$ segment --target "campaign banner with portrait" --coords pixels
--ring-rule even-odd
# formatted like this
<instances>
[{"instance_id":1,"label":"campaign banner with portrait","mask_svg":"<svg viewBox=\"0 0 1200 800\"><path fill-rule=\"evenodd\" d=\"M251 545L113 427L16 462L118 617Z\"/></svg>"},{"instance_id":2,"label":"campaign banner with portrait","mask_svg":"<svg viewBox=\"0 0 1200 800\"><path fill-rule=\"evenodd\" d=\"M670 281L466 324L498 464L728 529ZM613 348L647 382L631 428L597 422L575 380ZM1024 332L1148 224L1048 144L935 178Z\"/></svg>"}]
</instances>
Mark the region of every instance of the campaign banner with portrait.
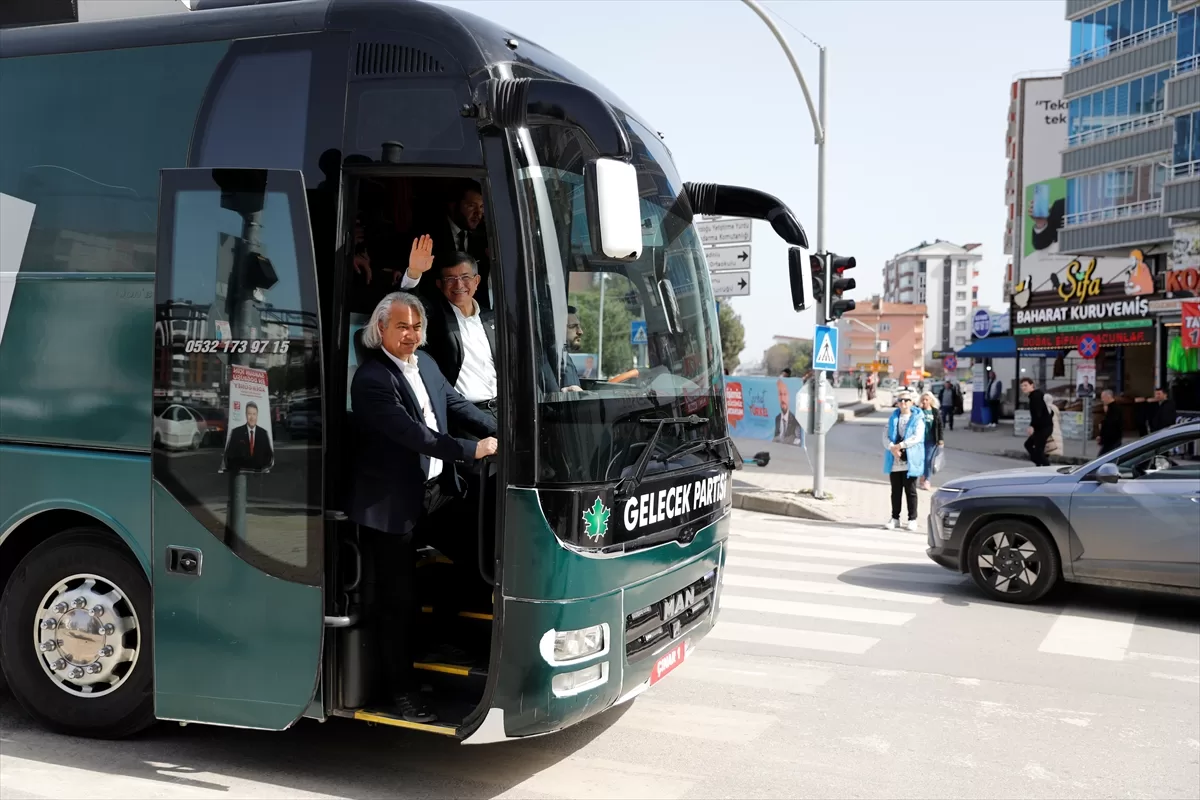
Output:
<instances>
[{"instance_id":1,"label":"campaign banner with portrait","mask_svg":"<svg viewBox=\"0 0 1200 800\"><path fill-rule=\"evenodd\" d=\"M783 378L763 376L725 376L725 395L730 437L773 441L804 447L807 410L804 380L797 378Z\"/></svg>"},{"instance_id":2,"label":"campaign banner with portrait","mask_svg":"<svg viewBox=\"0 0 1200 800\"><path fill-rule=\"evenodd\" d=\"M269 401L268 376L267 371L233 364L229 387L228 432L220 471L233 470L244 472L262 472L273 467L273 442Z\"/></svg>"}]
</instances>

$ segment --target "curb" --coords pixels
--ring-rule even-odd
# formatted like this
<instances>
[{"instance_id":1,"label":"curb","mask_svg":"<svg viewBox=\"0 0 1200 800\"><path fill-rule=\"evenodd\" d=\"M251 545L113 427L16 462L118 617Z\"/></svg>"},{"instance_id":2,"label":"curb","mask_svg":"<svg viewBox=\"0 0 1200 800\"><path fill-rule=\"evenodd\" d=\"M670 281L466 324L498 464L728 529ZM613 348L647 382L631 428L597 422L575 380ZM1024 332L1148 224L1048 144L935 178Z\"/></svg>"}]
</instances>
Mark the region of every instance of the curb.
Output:
<instances>
[{"instance_id":1,"label":"curb","mask_svg":"<svg viewBox=\"0 0 1200 800\"><path fill-rule=\"evenodd\" d=\"M743 492L735 491L732 495L732 508L795 518L832 522L839 522L838 518L798 500L793 496L780 493L756 492Z\"/></svg>"},{"instance_id":2,"label":"curb","mask_svg":"<svg viewBox=\"0 0 1200 800\"><path fill-rule=\"evenodd\" d=\"M838 410L838 422L845 422L857 417L864 416L871 414L878 410L877 406L871 403L863 403L851 404Z\"/></svg>"}]
</instances>

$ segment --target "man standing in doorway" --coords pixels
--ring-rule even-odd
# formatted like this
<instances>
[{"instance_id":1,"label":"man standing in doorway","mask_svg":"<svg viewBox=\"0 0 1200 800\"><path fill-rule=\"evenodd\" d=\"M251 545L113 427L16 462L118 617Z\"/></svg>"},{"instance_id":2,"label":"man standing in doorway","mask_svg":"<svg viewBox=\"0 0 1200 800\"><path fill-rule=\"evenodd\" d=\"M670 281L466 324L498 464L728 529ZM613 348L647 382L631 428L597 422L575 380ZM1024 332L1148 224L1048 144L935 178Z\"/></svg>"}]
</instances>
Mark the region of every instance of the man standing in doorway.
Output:
<instances>
[{"instance_id":1,"label":"man standing in doorway","mask_svg":"<svg viewBox=\"0 0 1200 800\"><path fill-rule=\"evenodd\" d=\"M487 234L484 222L484 201L480 185L475 181L467 179L457 184L448 204L446 215L430 222L428 233L432 236L434 264L442 266L455 262L459 253L467 253L475 260L477 274L479 278L475 299L482 312L493 310L492 286L490 282L490 261ZM422 281L421 293L431 300L436 299L440 292L433 281Z\"/></svg>"},{"instance_id":2,"label":"man standing in doorway","mask_svg":"<svg viewBox=\"0 0 1200 800\"><path fill-rule=\"evenodd\" d=\"M991 368L988 368L988 376L992 379L987 387L986 399L990 414L991 420L987 427L996 428L1000 418L1002 409L1003 385L1001 381Z\"/></svg>"},{"instance_id":3,"label":"man standing in doorway","mask_svg":"<svg viewBox=\"0 0 1200 800\"><path fill-rule=\"evenodd\" d=\"M1023 377L1020 382L1020 389L1028 398L1030 414L1030 426L1027 430L1028 437L1024 446L1035 466L1049 466L1050 463L1045 453L1046 444L1053 431L1053 418L1047 404L1044 392L1036 386L1031 378Z\"/></svg>"},{"instance_id":4,"label":"man standing in doorway","mask_svg":"<svg viewBox=\"0 0 1200 800\"><path fill-rule=\"evenodd\" d=\"M1120 407L1116 405L1113 390L1106 389L1101 392L1101 399L1105 412L1097 440L1099 445L1099 455L1103 455L1120 447L1123 439L1124 419Z\"/></svg>"}]
</instances>

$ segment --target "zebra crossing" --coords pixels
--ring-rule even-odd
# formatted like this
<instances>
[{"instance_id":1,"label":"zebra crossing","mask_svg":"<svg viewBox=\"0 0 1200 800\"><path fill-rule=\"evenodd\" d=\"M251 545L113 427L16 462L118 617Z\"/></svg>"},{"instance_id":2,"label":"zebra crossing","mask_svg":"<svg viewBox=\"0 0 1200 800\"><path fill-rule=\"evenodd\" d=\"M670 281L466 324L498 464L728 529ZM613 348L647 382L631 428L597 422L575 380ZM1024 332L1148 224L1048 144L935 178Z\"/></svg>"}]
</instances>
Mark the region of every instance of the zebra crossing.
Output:
<instances>
[{"instance_id":1,"label":"zebra crossing","mask_svg":"<svg viewBox=\"0 0 1200 800\"><path fill-rule=\"evenodd\" d=\"M721 597L719 622L705 640L705 648L736 651L750 645L756 654L795 657L819 657L820 652L864 655L883 639L910 624L924 610L940 602L942 591L966 580L942 569L926 558L924 537L905 532L806 525L796 520L739 511L731 534Z\"/></svg>"}]
</instances>

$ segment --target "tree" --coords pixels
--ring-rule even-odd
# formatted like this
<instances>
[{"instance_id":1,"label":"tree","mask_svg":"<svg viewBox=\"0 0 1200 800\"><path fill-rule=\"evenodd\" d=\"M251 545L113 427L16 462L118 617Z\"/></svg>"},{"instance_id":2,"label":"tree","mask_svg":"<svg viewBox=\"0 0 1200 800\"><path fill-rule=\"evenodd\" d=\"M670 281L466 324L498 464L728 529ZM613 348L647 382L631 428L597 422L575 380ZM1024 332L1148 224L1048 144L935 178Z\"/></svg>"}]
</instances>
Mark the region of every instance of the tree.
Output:
<instances>
[{"instance_id":1,"label":"tree","mask_svg":"<svg viewBox=\"0 0 1200 800\"><path fill-rule=\"evenodd\" d=\"M739 316L733 309L729 302L725 301L720 304L719 317L719 324L722 355L724 368L731 374L736 370L740 363L740 354L744 347L744 327Z\"/></svg>"},{"instance_id":2,"label":"tree","mask_svg":"<svg viewBox=\"0 0 1200 800\"><path fill-rule=\"evenodd\" d=\"M813 344L810 340L803 341L783 342L773 345L764 352L763 362L769 375L777 375L784 369L790 367L794 377L802 377L812 363L812 352Z\"/></svg>"},{"instance_id":3,"label":"tree","mask_svg":"<svg viewBox=\"0 0 1200 800\"><path fill-rule=\"evenodd\" d=\"M633 346L630 339L631 323L634 318L628 309L621 293L612 284L606 288L604 304L604 342L601 368L605 376L613 376L631 369L634 363ZM576 306L583 331L582 353L599 353L599 315L600 295L597 289L572 294L571 304Z\"/></svg>"}]
</instances>

